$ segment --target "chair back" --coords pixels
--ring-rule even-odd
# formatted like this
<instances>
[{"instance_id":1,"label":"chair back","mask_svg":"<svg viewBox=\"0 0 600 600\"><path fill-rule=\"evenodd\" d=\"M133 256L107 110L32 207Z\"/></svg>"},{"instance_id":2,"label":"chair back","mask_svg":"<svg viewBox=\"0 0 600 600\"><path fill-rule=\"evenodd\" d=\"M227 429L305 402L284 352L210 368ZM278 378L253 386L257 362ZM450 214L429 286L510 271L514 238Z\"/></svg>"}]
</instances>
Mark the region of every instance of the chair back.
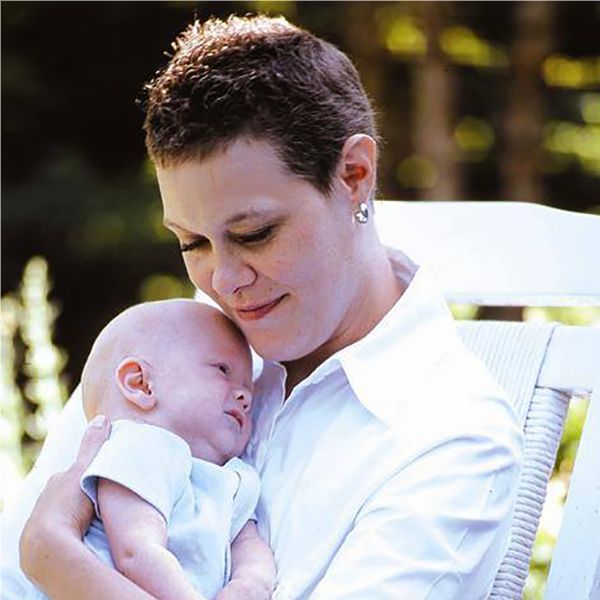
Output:
<instances>
[{"instance_id":1,"label":"chair back","mask_svg":"<svg viewBox=\"0 0 600 600\"><path fill-rule=\"evenodd\" d=\"M513 600L521 598L529 570L533 546L546 494L547 487L553 468L561 437L570 397L564 392L536 386L538 377L555 325L546 323L476 322L465 321L459 324L459 332L466 346L483 361L513 402L524 433L525 442L523 463L508 547L493 584L490 600Z\"/></svg>"},{"instance_id":2,"label":"chair back","mask_svg":"<svg viewBox=\"0 0 600 600\"><path fill-rule=\"evenodd\" d=\"M548 483L554 465L570 398L575 394L591 398L569 486L569 490L544 595L545 600L600 600L600 328L565 326L553 323L459 322L459 332L466 345L481 358L513 402L525 435L525 453L508 548L494 581L490 600L514 600L521 599ZM600 217L574 213L533 204L508 202L411 202L383 201L375 203L376 222L383 243L403 249L416 263L429 265L436 277L448 302L494 306L600 306Z\"/></svg>"}]
</instances>

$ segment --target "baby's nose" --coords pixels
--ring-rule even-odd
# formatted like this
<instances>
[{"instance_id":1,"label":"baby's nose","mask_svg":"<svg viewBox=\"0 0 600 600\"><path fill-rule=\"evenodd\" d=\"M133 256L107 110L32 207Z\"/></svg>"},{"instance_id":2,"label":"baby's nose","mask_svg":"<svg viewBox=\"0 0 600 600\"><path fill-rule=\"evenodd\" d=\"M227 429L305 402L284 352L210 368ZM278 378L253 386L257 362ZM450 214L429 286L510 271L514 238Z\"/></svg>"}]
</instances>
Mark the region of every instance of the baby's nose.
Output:
<instances>
[{"instance_id":1,"label":"baby's nose","mask_svg":"<svg viewBox=\"0 0 600 600\"><path fill-rule=\"evenodd\" d=\"M250 410L252 402L252 396L249 390L241 388L236 391L235 398L237 402L241 405L242 409L246 412Z\"/></svg>"}]
</instances>

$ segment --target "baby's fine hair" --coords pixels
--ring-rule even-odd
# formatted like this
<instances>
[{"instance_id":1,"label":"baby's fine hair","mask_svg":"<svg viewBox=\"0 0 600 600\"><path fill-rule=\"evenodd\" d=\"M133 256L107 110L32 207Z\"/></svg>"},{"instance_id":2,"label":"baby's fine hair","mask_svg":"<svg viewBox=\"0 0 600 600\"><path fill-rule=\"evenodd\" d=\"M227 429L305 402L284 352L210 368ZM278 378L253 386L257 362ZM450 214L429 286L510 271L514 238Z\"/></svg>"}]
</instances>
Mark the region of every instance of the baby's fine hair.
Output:
<instances>
[{"instance_id":1,"label":"baby's fine hair","mask_svg":"<svg viewBox=\"0 0 600 600\"><path fill-rule=\"evenodd\" d=\"M377 139L374 113L355 68L347 56L332 45L279 17L255 16L231 16L226 20L212 18L203 23L194 22L172 43L174 54L165 68L145 86L142 106L146 113L144 126L148 153L155 163L166 168L190 160L202 160L241 137L265 140L273 145L288 170L310 182L323 193L328 193L344 142L352 134L363 133Z\"/></svg>"}]
</instances>

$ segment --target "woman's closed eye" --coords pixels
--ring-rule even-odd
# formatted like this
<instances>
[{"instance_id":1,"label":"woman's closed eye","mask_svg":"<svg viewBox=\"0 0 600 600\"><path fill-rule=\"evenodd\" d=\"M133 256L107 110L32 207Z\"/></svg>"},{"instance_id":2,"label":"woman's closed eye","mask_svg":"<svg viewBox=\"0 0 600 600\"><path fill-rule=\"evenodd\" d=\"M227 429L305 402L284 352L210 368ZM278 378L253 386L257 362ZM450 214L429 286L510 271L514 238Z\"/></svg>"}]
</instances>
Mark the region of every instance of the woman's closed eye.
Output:
<instances>
[{"instance_id":1,"label":"woman's closed eye","mask_svg":"<svg viewBox=\"0 0 600 600\"><path fill-rule=\"evenodd\" d=\"M180 242L180 252L183 253L188 252L205 247L208 243L207 239L203 237L200 237L190 242Z\"/></svg>"},{"instance_id":2,"label":"woman's closed eye","mask_svg":"<svg viewBox=\"0 0 600 600\"><path fill-rule=\"evenodd\" d=\"M275 229L276 225L270 225L249 233L239 234L231 234L231 237L237 242L242 244L249 245L257 244L264 241L268 240L272 235Z\"/></svg>"},{"instance_id":3,"label":"woman's closed eye","mask_svg":"<svg viewBox=\"0 0 600 600\"><path fill-rule=\"evenodd\" d=\"M276 227L275 225L270 225L249 233L239 234L233 233L229 234L230 238L238 244L247 245L256 245L269 240L272 236ZM204 237L199 237L189 242L180 242L180 251L183 253L203 249L209 244L209 240Z\"/></svg>"}]
</instances>

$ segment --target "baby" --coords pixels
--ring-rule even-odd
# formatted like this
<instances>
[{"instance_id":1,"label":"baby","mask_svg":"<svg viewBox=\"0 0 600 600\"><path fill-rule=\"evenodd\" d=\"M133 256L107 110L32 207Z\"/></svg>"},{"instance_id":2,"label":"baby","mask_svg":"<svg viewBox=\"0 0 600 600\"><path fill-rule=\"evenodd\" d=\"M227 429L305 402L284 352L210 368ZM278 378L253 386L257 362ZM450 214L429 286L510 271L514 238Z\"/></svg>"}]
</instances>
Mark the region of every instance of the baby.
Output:
<instances>
[{"instance_id":1,"label":"baby","mask_svg":"<svg viewBox=\"0 0 600 600\"><path fill-rule=\"evenodd\" d=\"M84 368L82 382L85 415L89 420L102 413L112 420L111 434L82 478L82 487L94 504L96 516L84 540L87 546L143 589L158 599L197 600L204 598L227 598L229 575L247 563L253 575L264 582L267 598L274 584L275 569L270 549L258 536L252 517L260 491L257 473L238 458L249 440L252 375L250 350L241 333L229 319L212 307L190 300L173 300L135 305L110 322L97 339ZM231 542L238 536L245 541L235 553L236 564L231 565ZM36 598L44 597L38 590Z\"/></svg>"}]
</instances>

